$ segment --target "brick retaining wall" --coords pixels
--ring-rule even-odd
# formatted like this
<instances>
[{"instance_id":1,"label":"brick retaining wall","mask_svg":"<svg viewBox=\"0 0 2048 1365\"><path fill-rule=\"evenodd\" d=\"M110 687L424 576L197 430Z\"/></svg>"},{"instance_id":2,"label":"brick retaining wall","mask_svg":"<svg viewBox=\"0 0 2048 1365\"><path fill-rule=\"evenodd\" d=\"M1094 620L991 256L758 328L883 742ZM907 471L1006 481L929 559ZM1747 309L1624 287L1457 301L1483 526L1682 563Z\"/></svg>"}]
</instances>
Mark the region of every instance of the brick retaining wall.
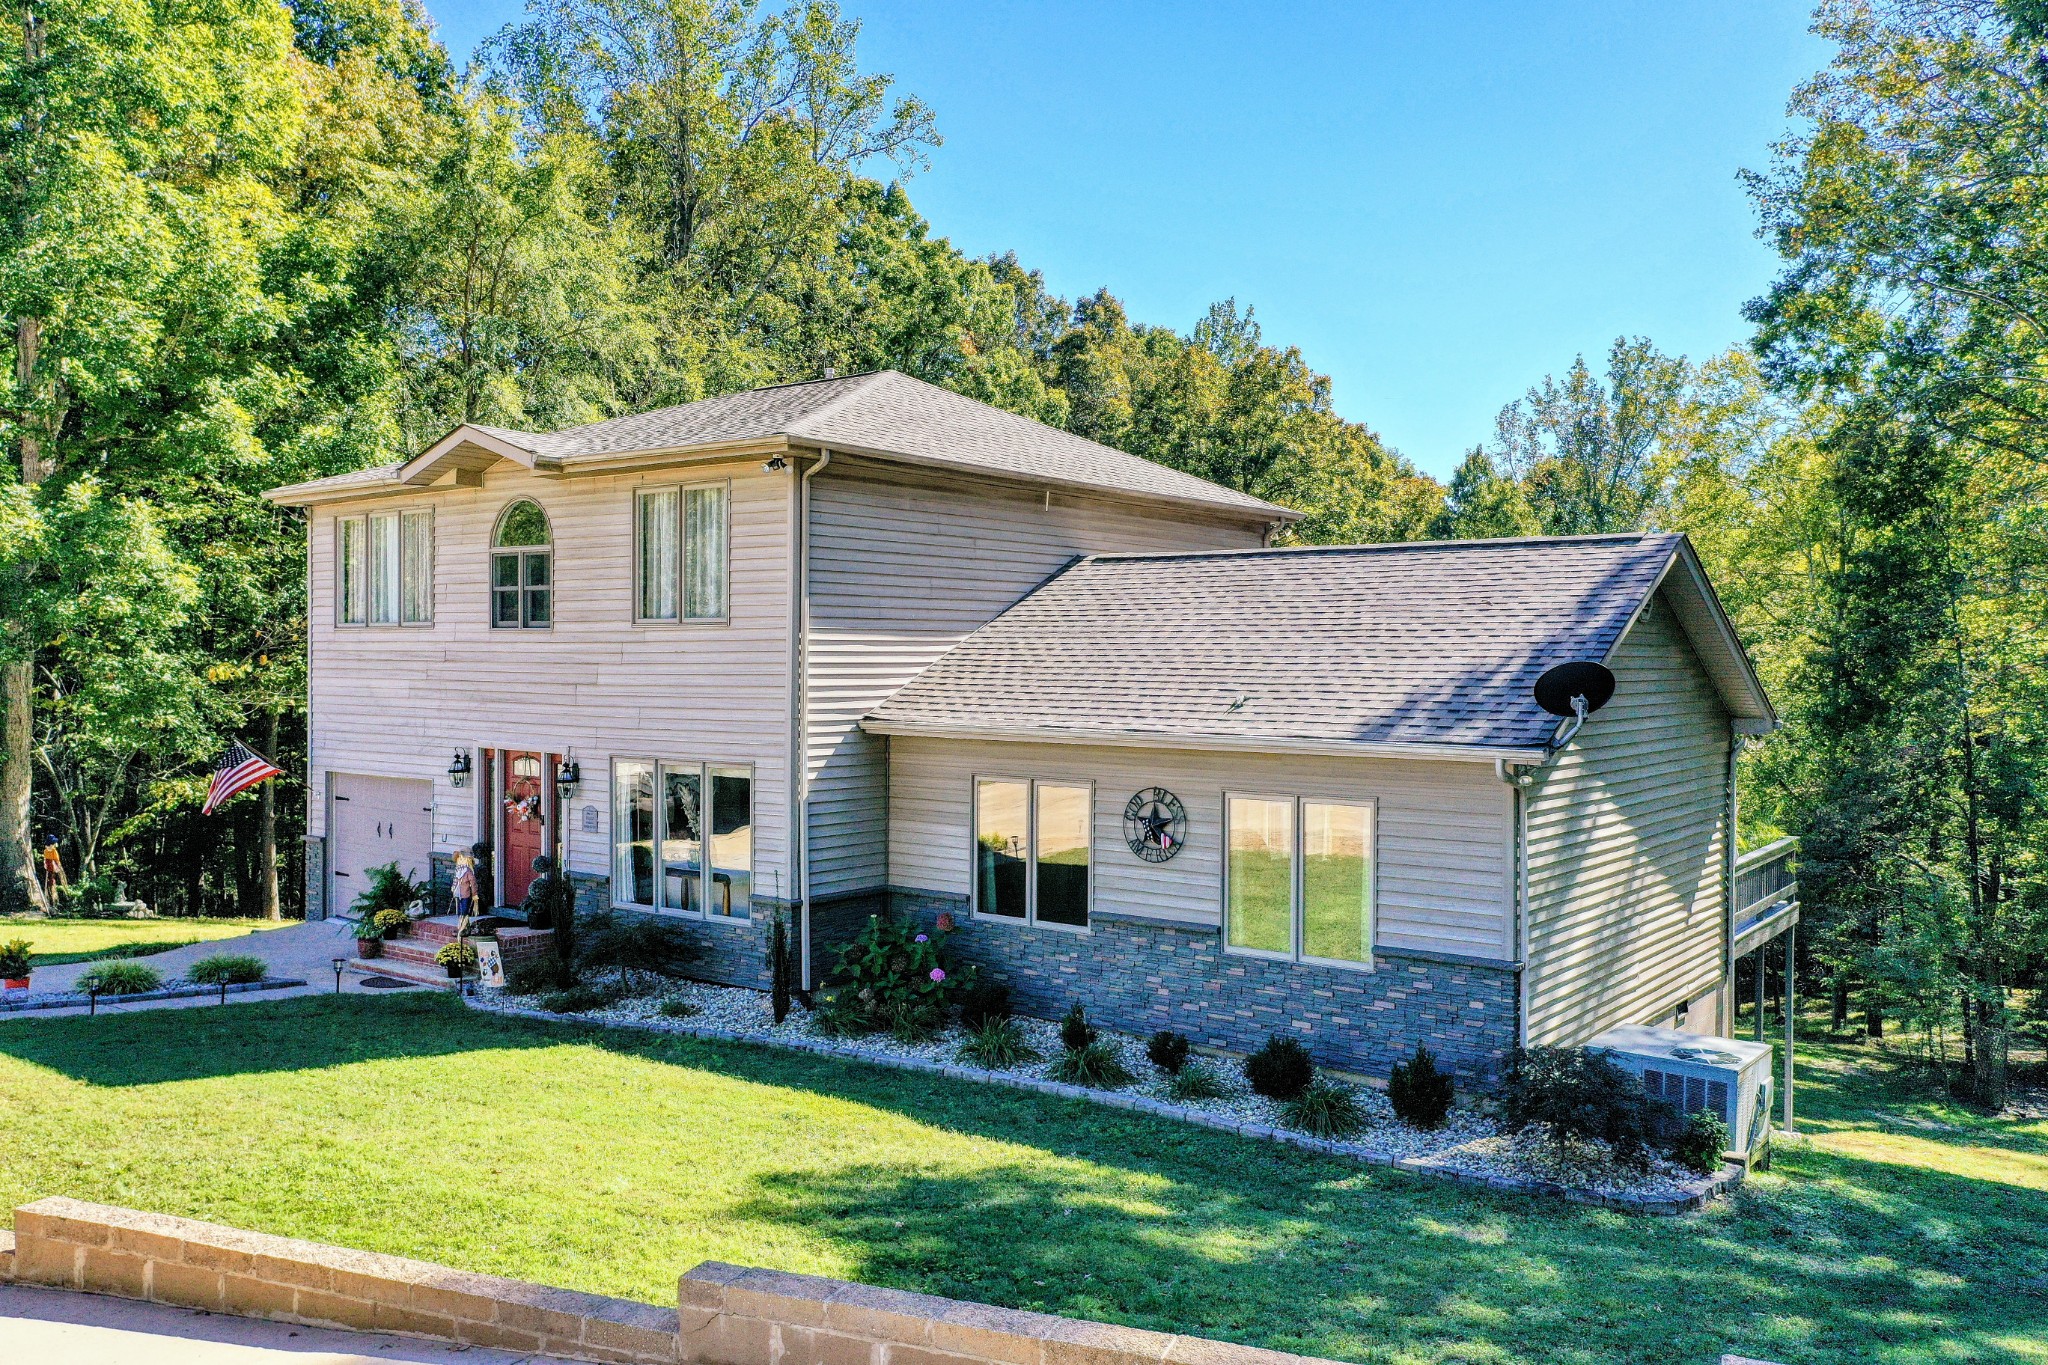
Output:
<instances>
[{"instance_id":1,"label":"brick retaining wall","mask_svg":"<svg viewBox=\"0 0 2048 1365\"><path fill-rule=\"evenodd\" d=\"M827 1279L707 1262L680 1277L676 1309L452 1270L438 1265L63 1198L49 1198L16 1209L13 1241L0 1231L0 1280L134 1298L211 1312L414 1336L619 1365L1313 1365L1325 1362L1253 1347L1008 1309Z\"/></svg>"},{"instance_id":2,"label":"brick retaining wall","mask_svg":"<svg viewBox=\"0 0 2048 1365\"><path fill-rule=\"evenodd\" d=\"M942 911L955 920L948 952L1008 985L1020 1013L1056 1019L1078 998L1093 1022L1138 1035L1168 1028L1188 1035L1196 1044L1237 1053L1251 1052L1276 1032L1302 1038L1319 1062L1353 1073L1382 1076L1425 1044L1466 1084L1485 1086L1496 1078L1515 1042L1516 973L1505 965L1382 951L1370 973L1223 953L1219 929L1097 914L1086 934L974 918L963 896L896 888L890 893L893 910L929 924Z\"/></svg>"}]
</instances>

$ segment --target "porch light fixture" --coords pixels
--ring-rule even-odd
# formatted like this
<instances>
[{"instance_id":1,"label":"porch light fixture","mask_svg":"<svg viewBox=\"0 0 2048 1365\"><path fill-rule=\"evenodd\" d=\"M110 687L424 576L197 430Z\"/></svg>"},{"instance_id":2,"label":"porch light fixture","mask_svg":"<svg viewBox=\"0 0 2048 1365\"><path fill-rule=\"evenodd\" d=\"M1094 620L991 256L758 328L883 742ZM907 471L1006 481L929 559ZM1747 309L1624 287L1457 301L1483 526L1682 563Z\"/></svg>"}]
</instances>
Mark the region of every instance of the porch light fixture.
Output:
<instances>
[{"instance_id":1,"label":"porch light fixture","mask_svg":"<svg viewBox=\"0 0 2048 1365\"><path fill-rule=\"evenodd\" d=\"M764 471L772 473L778 473L787 469L788 462L784 455L778 453L771 456L764 464Z\"/></svg>"},{"instance_id":2,"label":"porch light fixture","mask_svg":"<svg viewBox=\"0 0 2048 1365\"><path fill-rule=\"evenodd\" d=\"M452 786L459 789L467 786L472 770L471 758L467 750L457 749L447 771Z\"/></svg>"},{"instance_id":3,"label":"porch light fixture","mask_svg":"<svg viewBox=\"0 0 2048 1365\"><path fill-rule=\"evenodd\" d=\"M558 763L555 773L555 777L558 799L566 799L572 796L580 781L580 767L574 760L565 758Z\"/></svg>"}]
</instances>

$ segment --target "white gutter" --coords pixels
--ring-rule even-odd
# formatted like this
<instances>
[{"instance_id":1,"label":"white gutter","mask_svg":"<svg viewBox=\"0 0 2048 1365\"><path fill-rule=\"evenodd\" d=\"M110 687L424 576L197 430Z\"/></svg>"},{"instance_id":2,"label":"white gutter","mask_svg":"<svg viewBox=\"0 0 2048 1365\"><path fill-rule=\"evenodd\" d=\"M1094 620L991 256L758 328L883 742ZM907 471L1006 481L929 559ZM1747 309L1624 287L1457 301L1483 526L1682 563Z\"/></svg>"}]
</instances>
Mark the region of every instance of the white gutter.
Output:
<instances>
[{"instance_id":1,"label":"white gutter","mask_svg":"<svg viewBox=\"0 0 2048 1365\"><path fill-rule=\"evenodd\" d=\"M1515 1025L1517 1045L1526 1046L1528 1041L1528 981L1526 908L1528 880L1527 817L1526 791L1537 775L1532 770L1499 758L1495 763L1496 776L1511 788L1510 832L1511 848L1511 914L1512 954L1517 973L1517 1005Z\"/></svg>"},{"instance_id":2,"label":"white gutter","mask_svg":"<svg viewBox=\"0 0 2048 1365\"><path fill-rule=\"evenodd\" d=\"M1121 748L1204 750L1239 752L1305 754L1359 758L1393 758L1535 765L1549 757L1543 748L1504 748L1495 746L1391 742L1316 741L1130 731L1088 732L933 725L871 717L861 720L862 729L873 734L961 740L1065 744Z\"/></svg>"},{"instance_id":3,"label":"white gutter","mask_svg":"<svg viewBox=\"0 0 2048 1365\"><path fill-rule=\"evenodd\" d=\"M818 458L797 480L795 551L796 565L795 626L792 645L793 659L792 675L794 720L794 796L793 865L800 904L799 931L799 979L807 992L812 983L811 923L811 895L808 860L808 810L809 788L808 737L808 646L811 623L808 562L811 480L831 463L832 451L822 449Z\"/></svg>"}]
</instances>

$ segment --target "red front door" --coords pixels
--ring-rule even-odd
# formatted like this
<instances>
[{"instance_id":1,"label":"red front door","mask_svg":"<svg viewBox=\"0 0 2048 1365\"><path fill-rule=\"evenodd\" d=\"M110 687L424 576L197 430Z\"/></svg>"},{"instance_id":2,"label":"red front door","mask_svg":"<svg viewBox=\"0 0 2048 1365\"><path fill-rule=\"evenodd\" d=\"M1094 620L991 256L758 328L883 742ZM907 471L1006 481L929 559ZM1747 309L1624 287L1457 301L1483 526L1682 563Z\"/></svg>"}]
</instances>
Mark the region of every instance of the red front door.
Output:
<instances>
[{"instance_id":1,"label":"red front door","mask_svg":"<svg viewBox=\"0 0 2048 1365\"><path fill-rule=\"evenodd\" d=\"M522 903L534 878L533 859L550 852L547 831L548 800L547 795L548 769L547 755L538 752L508 751L502 755L504 783L500 813L503 862L502 903L515 906Z\"/></svg>"}]
</instances>

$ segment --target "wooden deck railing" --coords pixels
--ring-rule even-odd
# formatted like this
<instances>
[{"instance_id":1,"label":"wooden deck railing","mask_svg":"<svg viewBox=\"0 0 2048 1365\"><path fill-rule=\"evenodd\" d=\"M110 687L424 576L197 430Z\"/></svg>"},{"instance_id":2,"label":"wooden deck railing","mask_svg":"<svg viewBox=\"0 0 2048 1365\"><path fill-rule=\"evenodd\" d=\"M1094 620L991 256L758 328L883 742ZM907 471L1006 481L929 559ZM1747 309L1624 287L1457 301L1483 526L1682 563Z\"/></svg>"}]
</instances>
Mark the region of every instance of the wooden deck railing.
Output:
<instances>
[{"instance_id":1,"label":"wooden deck railing","mask_svg":"<svg viewBox=\"0 0 2048 1365\"><path fill-rule=\"evenodd\" d=\"M1796 839L1788 836L1737 856L1735 867L1735 922L1739 929L1765 917L1782 903L1798 904L1796 862L1798 847Z\"/></svg>"}]
</instances>

